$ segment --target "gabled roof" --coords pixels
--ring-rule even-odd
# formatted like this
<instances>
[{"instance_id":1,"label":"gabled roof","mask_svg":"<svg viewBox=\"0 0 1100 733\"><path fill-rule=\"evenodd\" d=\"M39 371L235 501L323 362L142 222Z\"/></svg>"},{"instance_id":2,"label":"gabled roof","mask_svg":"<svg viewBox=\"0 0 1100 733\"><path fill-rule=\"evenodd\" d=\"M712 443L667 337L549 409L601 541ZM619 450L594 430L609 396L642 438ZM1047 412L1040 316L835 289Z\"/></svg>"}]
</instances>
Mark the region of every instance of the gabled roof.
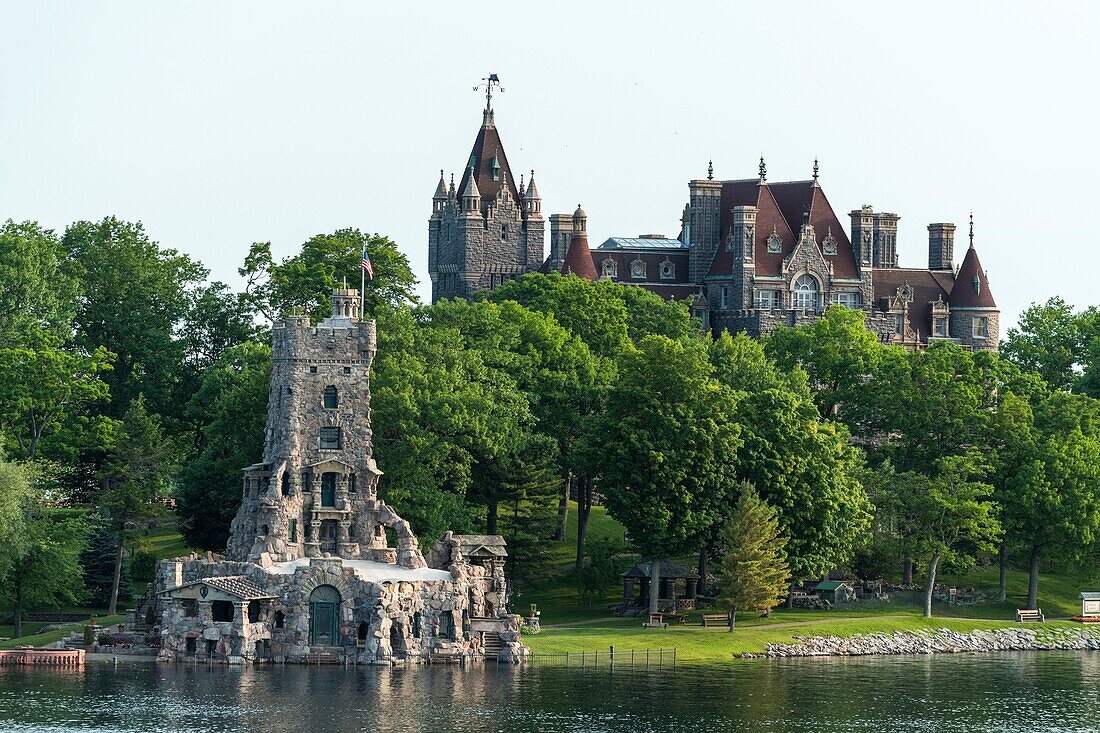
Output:
<instances>
[{"instance_id":1,"label":"gabled roof","mask_svg":"<svg viewBox=\"0 0 1100 733\"><path fill-rule=\"evenodd\" d=\"M169 593L197 585L205 585L245 600L265 599L276 597L246 576L217 576L193 581L161 592Z\"/></svg>"},{"instance_id":2,"label":"gabled roof","mask_svg":"<svg viewBox=\"0 0 1100 733\"><path fill-rule=\"evenodd\" d=\"M660 565L660 579L699 578L698 571L694 568L667 560L661 560ZM651 560L637 564L619 575L624 578L651 578Z\"/></svg>"},{"instance_id":3,"label":"gabled roof","mask_svg":"<svg viewBox=\"0 0 1100 733\"><path fill-rule=\"evenodd\" d=\"M464 165L464 172L457 191L465 191L470 177L471 167L475 172L476 185L482 196L482 211L486 211L490 203L494 201L505 181L515 201L520 200L516 179L512 174L499 134L493 121L491 109L483 117L483 124L475 139L470 156ZM498 180L493 179L493 164L494 158L499 166Z\"/></svg>"},{"instance_id":4,"label":"gabled roof","mask_svg":"<svg viewBox=\"0 0 1100 733\"><path fill-rule=\"evenodd\" d=\"M728 275L732 271L733 253L726 250L725 241L732 227L732 208L736 206L757 206L755 250L756 274L767 276L776 276L782 273L784 260L796 248L804 219L808 215L809 224L813 226L819 249L826 236L831 234L837 245L837 254L823 256L834 267L834 276L840 278L857 278L859 273L853 249L844 227L834 212L823 191L813 180L767 183L754 179L723 181L720 202L719 227L722 242L716 252L709 271L709 275ZM767 240L773 233L782 241L781 252L772 253L767 252Z\"/></svg>"},{"instance_id":5,"label":"gabled roof","mask_svg":"<svg viewBox=\"0 0 1100 733\"><path fill-rule=\"evenodd\" d=\"M896 295L898 288L907 285L913 290L913 299L908 308L908 325L919 335L921 342L927 342L931 331L931 303L941 300L947 302L952 289L954 274L948 271L931 271L924 269L896 268L876 268L873 273L873 284L875 300L875 307L881 310L883 299L892 298Z\"/></svg>"},{"instance_id":6,"label":"gabled roof","mask_svg":"<svg viewBox=\"0 0 1100 733\"><path fill-rule=\"evenodd\" d=\"M971 244L955 277L955 283L950 295L949 305L953 307L982 308L996 309L996 304L989 287L985 272L981 265L975 247Z\"/></svg>"},{"instance_id":7,"label":"gabled roof","mask_svg":"<svg viewBox=\"0 0 1100 733\"><path fill-rule=\"evenodd\" d=\"M817 584L814 588L814 590L825 591L834 591L839 589L842 587L846 587L850 588L850 584L846 582L836 581L824 581Z\"/></svg>"}]
</instances>

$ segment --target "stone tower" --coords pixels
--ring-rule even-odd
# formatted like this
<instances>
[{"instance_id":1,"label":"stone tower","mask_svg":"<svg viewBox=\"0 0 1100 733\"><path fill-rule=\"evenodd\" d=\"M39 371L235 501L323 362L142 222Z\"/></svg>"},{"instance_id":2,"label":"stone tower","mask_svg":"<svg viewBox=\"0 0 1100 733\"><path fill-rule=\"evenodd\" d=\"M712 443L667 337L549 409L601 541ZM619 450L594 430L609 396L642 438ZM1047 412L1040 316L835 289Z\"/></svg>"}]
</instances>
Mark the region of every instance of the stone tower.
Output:
<instances>
[{"instance_id":1,"label":"stone tower","mask_svg":"<svg viewBox=\"0 0 1100 733\"><path fill-rule=\"evenodd\" d=\"M376 484L381 474L372 458L369 373L376 347L375 321L359 319L359 293L356 289L338 288L331 293L332 315L314 327L307 316L291 315L273 327L272 368L263 461L244 470L242 504L232 524L227 550L228 558L261 564L330 556L424 567L424 561L409 527L376 498ZM396 532L397 548L387 546L386 527Z\"/></svg>"},{"instance_id":2,"label":"stone tower","mask_svg":"<svg viewBox=\"0 0 1100 733\"><path fill-rule=\"evenodd\" d=\"M483 111L483 119L459 184L446 186L442 172L434 194L428 234L428 268L432 283L432 303L442 298L464 297L480 289L491 289L525 273L537 271L542 264L545 236L545 223L542 213L542 201L534 182L533 171L527 188L513 176L497 129L490 100Z\"/></svg>"}]
</instances>

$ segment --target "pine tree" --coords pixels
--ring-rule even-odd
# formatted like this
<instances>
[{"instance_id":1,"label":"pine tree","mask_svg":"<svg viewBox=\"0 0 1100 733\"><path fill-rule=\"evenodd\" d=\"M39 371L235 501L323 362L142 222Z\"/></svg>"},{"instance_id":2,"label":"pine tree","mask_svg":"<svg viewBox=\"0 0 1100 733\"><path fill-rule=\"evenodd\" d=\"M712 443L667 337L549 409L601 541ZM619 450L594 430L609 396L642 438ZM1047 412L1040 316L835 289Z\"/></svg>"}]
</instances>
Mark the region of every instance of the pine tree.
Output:
<instances>
[{"instance_id":1,"label":"pine tree","mask_svg":"<svg viewBox=\"0 0 1100 733\"><path fill-rule=\"evenodd\" d=\"M721 588L718 602L730 610L730 632L734 628L736 612L740 610L767 612L782 601L787 593L790 573L785 554L787 539L781 532L776 511L761 499L750 484L744 483L735 512L722 531L721 542L724 552L718 564Z\"/></svg>"}]
</instances>

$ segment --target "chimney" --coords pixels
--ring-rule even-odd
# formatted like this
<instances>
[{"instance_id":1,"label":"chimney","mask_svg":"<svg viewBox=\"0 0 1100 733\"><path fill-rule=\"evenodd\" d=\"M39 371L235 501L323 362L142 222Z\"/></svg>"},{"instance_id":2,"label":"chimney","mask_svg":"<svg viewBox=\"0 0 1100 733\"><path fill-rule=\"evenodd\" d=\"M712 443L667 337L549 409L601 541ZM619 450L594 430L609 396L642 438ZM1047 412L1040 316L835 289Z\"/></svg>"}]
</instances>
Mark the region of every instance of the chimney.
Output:
<instances>
[{"instance_id":1,"label":"chimney","mask_svg":"<svg viewBox=\"0 0 1100 733\"><path fill-rule=\"evenodd\" d=\"M956 226L952 223L932 223L928 225L929 239L929 245L928 266L930 270L941 270L952 271L954 267L953 262L953 243Z\"/></svg>"}]
</instances>

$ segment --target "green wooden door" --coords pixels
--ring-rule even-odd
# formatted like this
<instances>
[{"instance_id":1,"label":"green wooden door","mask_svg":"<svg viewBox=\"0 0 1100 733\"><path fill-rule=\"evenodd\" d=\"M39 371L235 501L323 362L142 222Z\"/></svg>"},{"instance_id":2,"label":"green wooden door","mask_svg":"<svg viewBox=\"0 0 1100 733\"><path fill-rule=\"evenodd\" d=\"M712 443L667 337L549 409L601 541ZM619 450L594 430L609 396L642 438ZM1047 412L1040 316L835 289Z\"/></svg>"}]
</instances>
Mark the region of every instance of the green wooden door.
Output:
<instances>
[{"instance_id":1,"label":"green wooden door","mask_svg":"<svg viewBox=\"0 0 1100 733\"><path fill-rule=\"evenodd\" d=\"M333 472L327 472L322 474L321 497L321 503L322 507L334 507L335 503L337 474Z\"/></svg>"},{"instance_id":2,"label":"green wooden door","mask_svg":"<svg viewBox=\"0 0 1100 733\"><path fill-rule=\"evenodd\" d=\"M338 609L341 598L339 591L334 586L324 585L316 588L310 595L310 645L327 646L339 646L338 631Z\"/></svg>"}]
</instances>

